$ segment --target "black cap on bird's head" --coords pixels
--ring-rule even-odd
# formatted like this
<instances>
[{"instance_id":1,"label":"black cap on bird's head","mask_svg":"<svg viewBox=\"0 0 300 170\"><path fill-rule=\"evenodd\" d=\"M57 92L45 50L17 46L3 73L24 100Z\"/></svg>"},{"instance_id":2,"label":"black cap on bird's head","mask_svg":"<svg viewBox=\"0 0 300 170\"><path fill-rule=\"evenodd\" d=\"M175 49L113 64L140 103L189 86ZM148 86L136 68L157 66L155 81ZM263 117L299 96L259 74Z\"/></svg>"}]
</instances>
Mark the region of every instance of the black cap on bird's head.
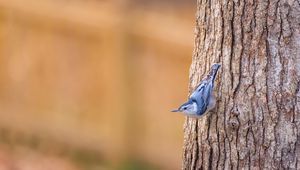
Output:
<instances>
[{"instance_id":1,"label":"black cap on bird's head","mask_svg":"<svg viewBox=\"0 0 300 170\"><path fill-rule=\"evenodd\" d=\"M186 108L187 110L187 106L191 103L187 102L183 104L179 107L180 108L170 111L173 112L181 112L185 110Z\"/></svg>"},{"instance_id":2,"label":"black cap on bird's head","mask_svg":"<svg viewBox=\"0 0 300 170\"><path fill-rule=\"evenodd\" d=\"M187 102L183 104L177 109L170 111L173 112L193 112L195 109L194 102L190 100L187 101Z\"/></svg>"}]
</instances>

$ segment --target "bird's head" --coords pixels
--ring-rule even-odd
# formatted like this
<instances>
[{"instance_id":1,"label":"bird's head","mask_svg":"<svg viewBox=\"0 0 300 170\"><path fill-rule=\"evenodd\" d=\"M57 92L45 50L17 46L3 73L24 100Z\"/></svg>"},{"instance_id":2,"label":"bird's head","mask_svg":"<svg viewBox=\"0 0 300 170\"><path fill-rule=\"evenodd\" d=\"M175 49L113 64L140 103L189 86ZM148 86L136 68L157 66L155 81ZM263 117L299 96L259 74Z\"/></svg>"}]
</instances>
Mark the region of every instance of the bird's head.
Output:
<instances>
[{"instance_id":1,"label":"bird's head","mask_svg":"<svg viewBox=\"0 0 300 170\"><path fill-rule=\"evenodd\" d=\"M196 114L197 112L197 103L194 101L190 100L180 106L178 109L174 110L171 111L173 112L182 112L186 114Z\"/></svg>"}]
</instances>

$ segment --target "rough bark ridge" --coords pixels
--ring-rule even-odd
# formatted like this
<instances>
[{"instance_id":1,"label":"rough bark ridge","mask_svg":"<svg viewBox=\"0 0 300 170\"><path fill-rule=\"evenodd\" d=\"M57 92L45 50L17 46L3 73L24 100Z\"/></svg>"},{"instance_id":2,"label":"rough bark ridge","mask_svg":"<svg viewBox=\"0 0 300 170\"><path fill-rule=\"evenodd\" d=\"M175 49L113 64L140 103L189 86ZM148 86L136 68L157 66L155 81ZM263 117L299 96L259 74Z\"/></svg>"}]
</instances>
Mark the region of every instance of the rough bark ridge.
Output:
<instances>
[{"instance_id":1,"label":"rough bark ridge","mask_svg":"<svg viewBox=\"0 0 300 170\"><path fill-rule=\"evenodd\" d=\"M300 33L300 0L294 0L234 0L209 0L205 1L197 0L197 10L195 48L190 73L190 92L209 70L210 65L214 62L221 63L222 67L216 80L215 90L217 98L216 109L201 119L187 118L184 128L185 138L183 156L183 169L187 170L194 169L300 169Z\"/></svg>"}]
</instances>

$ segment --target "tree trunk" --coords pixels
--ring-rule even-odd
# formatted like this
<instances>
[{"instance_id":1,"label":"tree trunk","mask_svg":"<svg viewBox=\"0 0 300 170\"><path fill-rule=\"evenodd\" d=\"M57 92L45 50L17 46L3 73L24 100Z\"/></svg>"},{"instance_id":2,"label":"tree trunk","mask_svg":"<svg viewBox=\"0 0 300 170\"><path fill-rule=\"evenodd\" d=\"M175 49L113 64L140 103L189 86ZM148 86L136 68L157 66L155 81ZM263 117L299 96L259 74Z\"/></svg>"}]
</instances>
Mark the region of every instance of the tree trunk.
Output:
<instances>
[{"instance_id":1,"label":"tree trunk","mask_svg":"<svg viewBox=\"0 0 300 170\"><path fill-rule=\"evenodd\" d=\"M198 169L300 169L300 56L300 0L265 1L261 0L226 0L216 0L203 1L197 0L197 10L195 48L190 71L190 91L192 91L203 76L207 74L212 63L218 63L222 64L215 85L215 91L217 102L215 109L201 119L187 118L184 127L185 138L183 156L183 170Z\"/></svg>"}]
</instances>

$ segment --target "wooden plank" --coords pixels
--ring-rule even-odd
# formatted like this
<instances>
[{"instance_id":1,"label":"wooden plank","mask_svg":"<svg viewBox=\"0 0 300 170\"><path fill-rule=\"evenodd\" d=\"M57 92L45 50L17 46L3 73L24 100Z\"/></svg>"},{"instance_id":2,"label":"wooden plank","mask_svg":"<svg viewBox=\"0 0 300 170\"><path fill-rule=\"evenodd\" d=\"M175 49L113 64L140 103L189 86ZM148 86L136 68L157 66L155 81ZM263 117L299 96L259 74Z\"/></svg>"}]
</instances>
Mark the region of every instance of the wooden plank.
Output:
<instances>
[{"instance_id":1,"label":"wooden plank","mask_svg":"<svg viewBox=\"0 0 300 170\"><path fill-rule=\"evenodd\" d=\"M4 0L0 0L0 6L2 15L8 14L26 21L33 21L54 26L61 28L63 27L74 30L78 30L86 32L91 32L96 34L105 29L110 29L113 27L118 27L118 24L120 24L120 15L119 10L117 6L113 6L108 3L82 3L78 2L66 3L58 1L40 0L42 1L30 0L12 0L8 1Z\"/></svg>"},{"instance_id":2,"label":"wooden plank","mask_svg":"<svg viewBox=\"0 0 300 170\"><path fill-rule=\"evenodd\" d=\"M91 36L98 36L103 33L104 30L109 31L115 30L134 35L143 38L156 41L154 44L160 46L164 44L171 44L175 45L179 48L191 48L193 44L189 43L193 37L193 28L187 26L181 22L187 22L182 19L178 19L170 17L174 14L166 12L164 13L158 14L154 11L134 10L125 10L116 4L108 3L83 3L77 2L67 3L45 0L41 1L31 0L12 0L8 1L4 0L0 0L0 7L2 15L7 15L24 21L38 23L43 26L76 31L82 34L91 34Z\"/></svg>"}]
</instances>

